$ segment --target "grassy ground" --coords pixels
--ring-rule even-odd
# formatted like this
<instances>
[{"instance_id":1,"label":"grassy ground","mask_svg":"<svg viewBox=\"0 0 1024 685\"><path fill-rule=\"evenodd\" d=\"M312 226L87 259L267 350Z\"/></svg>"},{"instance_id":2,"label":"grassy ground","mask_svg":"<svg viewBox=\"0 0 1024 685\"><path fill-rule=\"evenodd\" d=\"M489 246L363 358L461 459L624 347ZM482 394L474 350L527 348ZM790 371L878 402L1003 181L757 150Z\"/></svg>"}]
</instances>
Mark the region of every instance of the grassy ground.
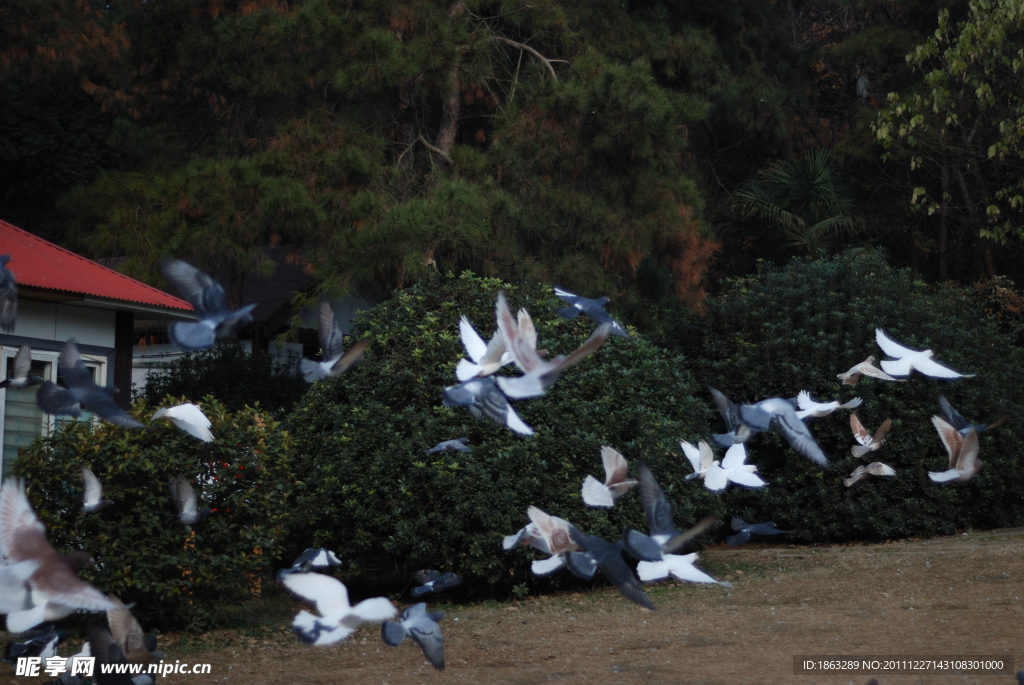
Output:
<instances>
[{"instance_id":1,"label":"grassy ground","mask_svg":"<svg viewBox=\"0 0 1024 685\"><path fill-rule=\"evenodd\" d=\"M1024 529L972 533L945 538L823 548L748 544L739 548L718 547L703 551L699 565L734 587L663 584L648 589L658 612L648 612L622 599L613 589L603 585L592 591L531 598L518 602L431 606L448 614L442 622L448 669L436 673L409 640L396 649L381 643L378 625L363 626L347 642L317 649L300 643L289 630L290 618L301 604L284 597L239 608L235 621L245 628L211 632L198 637L166 635L162 642L171 660L212 663L212 675L172 675L157 681L165 685L196 683L281 685L299 683L533 683L551 681L618 683L677 682L732 685L739 683L862 684L874 676L881 685L963 683L1014 684L1013 675L792 675L795 655L961 656L982 655L1018 658L1016 669L1024 666ZM13 678L13 668L0 664L0 677L27 685L44 679Z\"/></svg>"}]
</instances>

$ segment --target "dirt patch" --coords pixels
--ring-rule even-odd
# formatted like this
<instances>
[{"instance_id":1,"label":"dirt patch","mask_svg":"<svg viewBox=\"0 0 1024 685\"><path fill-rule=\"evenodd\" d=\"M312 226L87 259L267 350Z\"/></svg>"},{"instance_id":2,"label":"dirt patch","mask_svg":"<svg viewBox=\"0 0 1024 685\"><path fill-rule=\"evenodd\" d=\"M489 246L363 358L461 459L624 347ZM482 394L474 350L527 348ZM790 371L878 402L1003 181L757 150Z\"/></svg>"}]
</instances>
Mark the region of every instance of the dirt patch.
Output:
<instances>
[{"instance_id":1,"label":"dirt patch","mask_svg":"<svg viewBox=\"0 0 1024 685\"><path fill-rule=\"evenodd\" d=\"M381 643L378 626L365 626L345 643L318 649L298 643L285 624L271 636L249 637L238 631L220 631L198 638L171 637L165 647L173 660L212 664L212 675L171 675L157 681L167 685L205 683L248 685L382 683L533 683L552 680L611 683L685 682L696 684L864 684L870 676L793 675L794 655L995 655L1018 658L1016 668L1024 668L1024 528L928 540L834 547L721 546L702 552L700 566L735 586L659 585L648 590L658 612L648 612L626 601L606 585L587 593L557 594L509 604L446 605L444 622L447 670L438 674L427 664L415 644L407 641L395 650ZM929 675L875 675L882 685L962 683L1013 684L1013 676L951 676ZM26 685L45 679L14 678L11 666L0 665L0 678Z\"/></svg>"}]
</instances>

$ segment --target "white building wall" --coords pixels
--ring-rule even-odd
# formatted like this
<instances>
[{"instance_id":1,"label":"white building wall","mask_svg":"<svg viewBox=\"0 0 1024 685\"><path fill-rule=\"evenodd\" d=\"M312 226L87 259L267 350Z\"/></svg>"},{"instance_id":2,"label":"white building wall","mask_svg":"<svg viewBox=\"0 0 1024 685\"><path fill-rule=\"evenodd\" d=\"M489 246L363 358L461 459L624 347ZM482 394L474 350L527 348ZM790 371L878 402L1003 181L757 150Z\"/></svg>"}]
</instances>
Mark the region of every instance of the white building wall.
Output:
<instances>
[{"instance_id":1,"label":"white building wall","mask_svg":"<svg viewBox=\"0 0 1024 685\"><path fill-rule=\"evenodd\" d=\"M17 318L13 335L63 342L72 337L79 343L114 348L115 323L116 313L111 310L104 310L87 307L43 302L19 298Z\"/></svg>"}]
</instances>

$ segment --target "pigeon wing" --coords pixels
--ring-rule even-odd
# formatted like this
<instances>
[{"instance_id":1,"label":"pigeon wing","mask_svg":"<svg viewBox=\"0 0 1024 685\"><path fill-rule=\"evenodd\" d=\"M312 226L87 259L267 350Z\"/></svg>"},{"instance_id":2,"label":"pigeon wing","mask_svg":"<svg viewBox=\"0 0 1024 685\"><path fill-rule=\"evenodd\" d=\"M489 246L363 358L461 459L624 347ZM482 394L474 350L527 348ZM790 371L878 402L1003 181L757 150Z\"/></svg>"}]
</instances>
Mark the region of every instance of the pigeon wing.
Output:
<instances>
[{"instance_id":1,"label":"pigeon wing","mask_svg":"<svg viewBox=\"0 0 1024 685\"><path fill-rule=\"evenodd\" d=\"M323 299L319 305L319 336L323 360L333 359L344 354L343 333L337 325L335 314L329 302Z\"/></svg>"},{"instance_id":2,"label":"pigeon wing","mask_svg":"<svg viewBox=\"0 0 1024 685\"><path fill-rule=\"evenodd\" d=\"M780 431L794 449L821 466L828 466L828 459L816 442L804 423L796 417L796 413L789 404L784 402L774 404L773 416Z\"/></svg>"},{"instance_id":3,"label":"pigeon wing","mask_svg":"<svg viewBox=\"0 0 1024 685\"><path fill-rule=\"evenodd\" d=\"M623 532L622 543L624 548L630 555L639 560L652 561L658 561L662 559L662 546L653 538L638 531L632 529L628 529Z\"/></svg>"},{"instance_id":4,"label":"pigeon wing","mask_svg":"<svg viewBox=\"0 0 1024 685\"><path fill-rule=\"evenodd\" d=\"M216 333L213 327L209 326L204 323L174 322L168 326L168 334L173 343L184 350L191 351L209 348L216 343Z\"/></svg>"},{"instance_id":5,"label":"pigeon wing","mask_svg":"<svg viewBox=\"0 0 1024 685\"><path fill-rule=\"evenodd\" d=\"M896 476L896 471L889 466L881 462L873 462L865 467L866 471L871 475L877 477Z\"/></svg>"},{"instance_id":6,"label":"pigeon wing","mask_svg":"<svg viewBox=\"0 0 1024 685\"><path fill-rule=\"evenodd\" d=\"M467 317L463 315L460 320L460 333L462 342L470 359L475 363L479 363L486 353L487 349L487 345L469 321Z\"/></svg>"},{"instance_id":7,"label":"pigeon wing","mask_svg":"<svg viewBox=\"0 0 1024 685\"><path fill-rule=\"evenodd\" d=\"M883 352L892 357L899 359L909 356L915 355L918 351L909 349L890 339L880 327L875 330L876 336L876 342Z\"/></svg>"},{"instance_id":8,"label":"pigeon wing","mask_svg":"<svg viewBox=\"0 0 1024 685\"><path fill-rule=\"evenodd\" d=\"M398 647L407 635L407 631L401 622L386 621L381 624L381 636L383 641L390 646Z\"/></svg>"},{"instance_id":9,"label":"pigeon wing","mask_svg":"<svg viewBox=\"0 0 1024 685\"><path fill-rule=\"evenodd\" d=\"M717 580L696 568L693 563L696 559L696 554L692 553L685 555L666 555L665 560L667 563L671 575L681 580L698 583L717 583Z\"/></svg>"},{"instance_id":10,"label":"pigeon wing","mask_svg":"<svg viewBox=\"0 0 1024 685\"><path fill-rule=\"evenodd\" d=\"M754 473L743 469L732 469L727 471L728 481L747 487L764 487L767 483Z\"/></svg>"},{"instance_id":11,"label":"pigeon wing","mask_svg":"<svg viewBox=\"0 0 1024 685\"><path fill-rule=\"evenodd\" d=\"M701 457L699 449L690 443L685 441L679 441L684 454L690 463L693 469L695 474L701 472Z\"/></svg>"},{"instance_id":12,"label":"pigeon wing","mask_svg":"<svg viewBox=\"0 0 1024 685\"><path fill-rule=\"evenodd\" d=\"M589 474L585 479L582 486L581 495L584 503L590 507L605 508L614 506L614 501L612 495L608 487Z\"/></svg>"},{"instance_id":13,"label":"pigeon wing","mask_svg":"<svg viewBox=\"0 0 1024 685\"><path fill-rule=\"evenodd\" d=\"M727 487L729 479L727 471L717 464L713 464L707 471L704 477L704 483L706 488L714 492L721 492Z\"/></svg>"},{"instance_id":14,"label":"pigeon wing","mask_svg":"<svg viewBox=\"0 0 1024 685\"><path fill-rule=\"evenodd\" d=\"M182 430L205 442L211 442L214 438L210 430L211 422L197 405L190 403L162 409L153 414L153 419L167 418Z\"/></svg>"},{"instance_id":15,"label":"pigeon wing","mask_svg":"<svg viewBox=\"0 0 1024 685\"><path fill-rule=\"evenodd\" d=\"M60 387L50 381L44 381L37 393L37 404L42 413L58 416L71 416L77 418L81 413L81 404L69 390Z\"/></svg>"},{"instance_id":16,"label":"pigeon wing","mask_svg":"<svg viewBox=\"0 0 1024 685\"><path fill-rule=\"evenodd\" d=\"M774 522L766 522L762 523L749 525L747 529L751 534L766 535L782 534L788 532L779 530L775 525Z\"/></svg>"},{"instance_id":17,"label":"pigeon wing","mask_svg":"<svg viewBox=\"0 0 1024 685\"><path fill-rule=\"evenodd\" d=\"M408 634L420 647L424 655L437 671L444 671L444 648L440 625L430 616L425 614L412 620L407 627Z\"/></svg>"},{"instance_id":18,"label":"pigeon wing","mask_svg":"<svg viewBox=\"0 0 1024 685\"><path fill-rule=\"evenodd\" d=\"M671 535L677 532L672 518L671 507L655 478L646 463L641 458L638 462L638 484L642 503L647 519L651 535L659 535L664 534Z\"/></svg>"},{"instance_id":19,"label":"pigeon wing","mask_svg":"<svg viewBox=\"0 0 1024 685\"><path fill-rule=\"evenodd\" d=\"M179 475L169 480L170 489L176 505L180 514L188 512L194 512L198 511L198 498L189 480L183 476Z\"/></svg>"},{"instance_id":20,"label":"pigeon wing","mask_svg":"<svg viewBox=\"0 0 1024 685\"><path fill-rule=\"evenodd\" d=\"M74 340L70 338L63 347L59 355L58 364L64 384L69 388L83 388L96 386L91 373L84 364Z\"/></svg>"},{"instance_id":21,"label":"pigeon wing","mask_svg":"<svg viewBox=\"0 0 1024 685\"><path fill-rule=\"evenodd\" d=\"M956 462L955 467L959 472L968 472L974 469L979 453L979 441L977 432L972 427L965 436Z\"/></svg>"},{"instance_id":22,"label":"pigeon wing","mask_svg":"<svg viewBox=\"0 0 1024 685\"><path fill-rule=\"evenodd\" d=\"M727 470L738 469L745 465L747 454L744 443L738 443L731 446L727 451L721 463L722 468Z\"/></svg>"},{"instance_id":23,"label":"pigeon wing","mask_svg":"<svg viewBox=\"0 0 1024 685\"><path fill-rule=\"evenodd\" d=\"M131 613L129 609L115 597L110 597L118 604L117 608L107 610L107 617L111 634L115 642L126 655L142 651L147 651L145 643L145 637L141 626Z\"/></svg>"},{"instance_id":24,"label":"pigeon wing","mask_svg":"<svg viewBox=\"0 0 1024 685\"><path fill-rule=\"evenodd\" d=\"M746 531L739 532L735 535L729 536L726 539L727 544L734 546L740 545L748 541L751 537L750 532Z\"/></svg>"},{"instance_id":25,"label":"pigeon wing","mask_svg":"<svg viewBox=\"0 0 1024 685\"><path fill-rule=\"evenodd\" d=\"M739 416L735 405L722 393L716 389L709 387L709 390L713 396L716 405L720 413L725 421L729 432L733 432L740 424Z\"/></svg>"},{"instance_id":26,"label":"pigeon wing","mask_svg":"<svg viewBox=\"0 0 1024 685\"><path fill-rule=\"evenodd\" d=\"M423 569L425 570L420 570L413 573L413 579L422 584L424 584L438 580L441 576L438 570L431 569Z\"/></svg>"},{"instance_id":27,"label":"pigeon wing","mask_svg":"<svg viewBox=\"0 0 1024 685\"><path fill-rule=\"evenodd\" d=\"M145 426L129 414L112 400L109 394L102 388L94 386L95 390L89 391L82 405L107 422L127 428L141 428Z\"/></svg>"},{"instance_id":28,"label":"pigeon wing","mask_svg":"<svg viewBox=\"0 0 1024 685\"><path fill-rule=\"evenodd\" d=\"M45 527L35 515L26 497L24 480L7 479L0 491L0 551L4 557L13 562L26 561L35 556L34 551L37 546L50 546L45 537Z\"/></svg>"},{"instance_id":29,"label":"pigeon wing","mask_svg":"<svg viewBox=\"0 0 1024 685\"><path fill-rule=\"evenodd\" d=\"M186 262L175 259L164 259L162 263L162 270L165 276L184 297L193 305L199 318L205 318L210 314L229 311L227 300L223 287L206 274Z\"/></svg>"},{"instance_id":30,"label":"pigeon wing","mask_svg":"<svg viewBox=\"0 0 1024 685\"><path fill-rule=\"evenodd\" d=\"M523 307L517 314L518 325L521 334L525 340L531 347L536 348L538 337L534 323L528 311Z\"/></svg>"},{"instance_id":31,"label":"pigeon wing","mask_svg":"<svg viewBox=\"0 0 1024 685\"><path fill-rule=\"evenodd\" d=\"M92 471L87 466L81 465L81 474L84 486L84 493L83 497L84 503L97 503L102 497L102 485Z\"/></svg>"},{"instance_id":32,"label":"pigeon wing","mask_svg":"<svg viewBox=\"0 0 1024 685\"><path fill-rule=\"evenodd\" d=\"M951 379L965 377L973 377L975 374L966 375L956 372L936 362L932 359L922 356L914 357L913 364L914 368L920 372L931 377Z\"/></svg>"},{"instance_id":33,"label":"pigeon wing","mask_svg":"<svg viewBox=\"0 0 1024 685\"><path fill-rule=\"evenodd\" d=\"M625 481L628 476L628 463L622 454L609 446L602 446L601 453L603 463L606 477L604 482L608 485Z\"/></svg>"},{"instance_id":34,"label":"pigeon wing","mask_svg":"<svg viewBox=\"0 0 1024 685\"><path fill-rule=\"evenodd\" d=\"M957 459L961 451L964 438L956 429L956 428L938 416L933 416L932 421L947 452L949 459L949 468L955 468Z\"/></svg>"},{"instance_id":35,"label":"pigeon wing","mask_svg":"<svg viewBox=\"0 0 1024 685\"><path fill-rule=\"evenodd\" d=\"M350 349L345 352L331 368L329 374L331 377L340 375L346 371L360 359L367 348L370 340L362 339L353 344Z\"/></svg>"},{"instance_id":36,"label":"pigeon wing","mask_svg":"<svg viewBox=\"0 0 1024 685\"><path fill-rule=\"evenodd\" d=\"M663 551L667 553L671 553L680 549L690 541L694 539L717 522L717 518L713 516L708 516L701 520L694 526L670 539L661 546Z\"/></svg>"},{"instance_id":37,"label":"pigeon wing","mask_svg":"<svg viewBox=\"0 0 1024 685\"><path fill-rule=\"evenodd\" d=\"M13 378L26 378L29 376L31 367L31 349L28 343L24 343L19 349L13 360Z\"/></svg>"},{"instance_id":38,"label":"pigeon wing","mask_svg":"<svg viewBox=\"0 0 1024 685\"><path fill-rule=\"evenodd\" d=\"M888 417L880 426L873 437L872 442L877 443L882 443L885 439L892 426L892 421Z\"/></svg>"},{"instance_id":39,"label":"pigeon wing","mask_svg":"<svg viewBox=\"0 0 1024 685\"><path fill-rule=\"evenodd\" d=\"M851 413L850 420L851 429L855 438L860 445L865 446L871 444L872 438L870 434L861 423L855 413Z\"/></svg>"},{"instance_id":40,"label":"pigeon wing","mask_svg":"<svg viewBox=\"0 0 1024 685\"><path fill-rule=\"evenodd\" d=\"M331 576L317 573L295 573L285 576L281 581L288 590L299 597L315 604L319 613L324 616L350 609L347 588L342 582Z\"/></svg>"}]
</instances>

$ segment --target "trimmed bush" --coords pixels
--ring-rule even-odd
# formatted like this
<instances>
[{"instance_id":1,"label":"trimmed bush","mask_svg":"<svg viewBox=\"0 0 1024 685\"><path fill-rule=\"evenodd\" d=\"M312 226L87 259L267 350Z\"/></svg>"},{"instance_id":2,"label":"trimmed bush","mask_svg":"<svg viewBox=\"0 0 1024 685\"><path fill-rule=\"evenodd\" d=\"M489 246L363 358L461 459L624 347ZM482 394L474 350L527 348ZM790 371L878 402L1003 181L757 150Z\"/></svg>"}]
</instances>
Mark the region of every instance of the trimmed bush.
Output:
<instances>
[{"instance_id":1,"label":"trimmed bush","mask_svg":"<svg viewBox=\"0 0 1024 685\"><path fill-rule=\"evenodd\" d=\"M721 295L707 300L703 317L684 312L666 319L667 350L685 354L701 385L717 387L735 402L750 402L772 397L792 397L805 388L818 400L864 398L856 414L872 433L888 417L894 423L885 446L862 461L851 457L852 435L847 411L807 422L822 448L835 459L825 471L792 450L775 430L750 441L750 460L770 484L763 492L748 491L734 501L740 507L730 512L750 521L774 520L780 527L796 529L798 538L814 542L948 534L962 528L1020 525L1024 520L1024 439L1019 426L1019 408L1024 400L1024 350L1013 345L1015 333L984 313L971 290L949 285L929 286L908 269L894 270L878 259L847 254L820 260L796 259L783 268L762 265L752 277L731 281ZM989 423L1005 412L1011 419L1006 425L981 436L982 472L968 483L940 487L929 480L927 472L947 469L947 455L930 420L939 410L936 396L942 392L969 421ZM876 326L907 347L934 350L940 363L975 377L951 381L931 379L915 372L905 384L863 378L857 386L845 386L835 377L872 354L878 360L886 358L874 341ZM878 459L898 471L895 478L869 481L848 489L841 482L859 465ZM724 424L717 416L711 427L722 433ZM714 407L709 392L701 390L708 407Z\"/></svg>"},{"instance_id":2,"label":"trimmed bush","mask_svg":"<svg viewBox=\"0 0 1024 685\"><path fill-rule=\"evenodd\" d=\"M88 551L96 562L85 567L80 575L103 591L116 593L124 602L137 602L133 612L143 624L197 629L209 626L215 607L258 594L277 561L288 528L293 484L289 439L272 416L256 407L229 413L219 401L209 397L200 405L211 421L215 441L206 444L161 420L151 430L126 430L108 423L68 422L54 434L22 450L13 472L27 481L29 501L47 528L48 539L59 552ZM190 528L178 522L168 489L169 477L179 474L191 477L202 506L214 507L215 513ZM113 504L99 513L80 516L83 486L79 468L84 464L93 470ZM144 402L135 402L131 413L145 421L154 413ZM164 405L183 402L169 398Z\"/></svg>"},{"instance_id":3,"label":"trimmed bush","mask_svg":"<svg viewBox=\"0 0 1024 685\"><path fill-rule=\"evenodd\" d=\"M145 386L137 395L151 404L159 402L166 396L204 397L210 394L222 402L227 410L233 412L258 404L278 418L286 416L292 406L307 390L309 386L298 373L295 355L288 355L288 361L280 360L261 351L249 352L235 339L206 350L186 353L169 364L166 369L155 371L150 375Z\"/></svg>"},{"instance_id":4,"label":"trimmed bush","mask_svg":"<svg viewBox=\"0 0 1024 685\"><path fill-rule=\"evenodd\" d=\"M565 373L543 397L515 403L515 410L537 433L528 439L486 420L474 420L466 409L441 406L442 389L455 383L454 368L464 354L457 324L464 313L486 340L495 330L494 303L498 290L506 290L513 311L526 306L538 326L538 347L565 354L579 345L595 328L584 316L568 322L553 313L561 304L551 286L512 285L467 274L439 276L400 292L357 319L356 334L372 341L360 365L342 377L319 382L294 408L290 421L305 487L300 508L306 539L296 540L296 550L307 545L325 545L340 552L350 582L402 587L412 571L425 567L457 571L472 586L504 591L514 584L540 584L527 571L534 551L502 552L501 540L527 524L526 509L532 503L593 533L616 539L626 525L646 529L638 496L629 494L610 513L585 509L579 492L587 473L604 480L600 445L612 445L629 459L646 458L674 504L677 525L691 524L716 504L710 496L681 481L690 466L679 454L678 440L706 434L710 412L704 404L691 398L695 386L682 357L664 352L641 339L613 337L598 352ZM424 454L439 441L469 436L473 453Z\"/></svg>"}]
</instances>

